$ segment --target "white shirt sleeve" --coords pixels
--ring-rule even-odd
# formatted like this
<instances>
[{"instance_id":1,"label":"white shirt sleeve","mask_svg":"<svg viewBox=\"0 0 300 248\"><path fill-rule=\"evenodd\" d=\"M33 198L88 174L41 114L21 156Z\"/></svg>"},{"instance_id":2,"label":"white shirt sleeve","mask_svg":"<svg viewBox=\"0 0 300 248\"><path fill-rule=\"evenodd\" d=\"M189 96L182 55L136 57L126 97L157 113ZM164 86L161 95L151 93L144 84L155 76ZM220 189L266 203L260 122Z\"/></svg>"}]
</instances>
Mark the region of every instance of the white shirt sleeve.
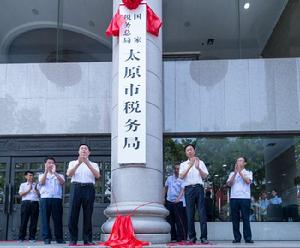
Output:
<instances>
[{"instance_id":1,"label":"white shirt sleeve","mask_svg":"<svg viewBox=\"0 0 300 248\"><path fill-rule=\"evenodd\" d=\"M99 173L100 171L99 167L97 163L92 163L93 168L97 170Z\"/></svg>"},{"instance_id":2,"label":"white shirt sleeve","mask_svg":"<svg viewBox=\"0 0 300 248\"><path fill-rule=\"evenodd\" d=\"M253 180L253 175L252 171L249 171L247 176L252 182Z\"/></svg>"},{"instance_id":3,"label":"white shirt sleeve","mask_svg":"<svg viewBox=\"0 0 300 248\"><path fill-rule=\"evenodd\" d=\"M75 162L74 161L70 161L68 166L68 170L73 168L75 164Z\"/></svg>"},{"instance_id":4,"label":"white shirt sleeve","mask_svg":"<svg viewBox=\"0 0 300 248\"><path fill-rule=\"evenodd\" d=\"M180 175L185 172L185 168L184 163L181 163L180 166L179 171L179 175Z\"/></svg>"},{"instance_id":5,"label":"white shirt sleeve","mask_svg":"<svg viewBox=\"0 0 300 248\"><path fill-rule=\"evenodd\" d=\"M171 177L168 177L165 183L165 187L168 187L169 183L169 178Z\"/></svg>"},{"instance_id":6,"label":"white shirt sleeve","mask_svg":"<svg viewBox=\"0 0 300 248\"><path fill-rule=\"evenodd\" d=\"M43 176L43 174L39 174L38 179L39 185L41 181L41 177Z\"/></svg>"},{"instance_id":7,"label":"white shirt sleeve","mask_svg":"<svg viewBox=\"0 0 300 248\"><path fill-rule=\"evenodd\" d=\"M203 161L200 161L200 169L205 173L208 175L209 173L205 164Z\"/></svg>"},{"instance_id":8,"label":"white shirt sleeve","mask_svg":"<svg viewBox=\"0 0 300 248\"><path fill-rule=\"evenodd\" d=\"M230 181L230 180L234 174L235 173L231 172L227 180L227 182Z\"/></svg>"},{"instance_id":9,"label":"white shirt sleeve","mask_svg":"<svg viewBox=\"0 0 300 248\"><path fill-rule=\"evenodd\" d=\"M25 192L24 190L23 183L21 183L19 189L19 193L18 191L19 194Z\"/></svg>"}]
</instances>

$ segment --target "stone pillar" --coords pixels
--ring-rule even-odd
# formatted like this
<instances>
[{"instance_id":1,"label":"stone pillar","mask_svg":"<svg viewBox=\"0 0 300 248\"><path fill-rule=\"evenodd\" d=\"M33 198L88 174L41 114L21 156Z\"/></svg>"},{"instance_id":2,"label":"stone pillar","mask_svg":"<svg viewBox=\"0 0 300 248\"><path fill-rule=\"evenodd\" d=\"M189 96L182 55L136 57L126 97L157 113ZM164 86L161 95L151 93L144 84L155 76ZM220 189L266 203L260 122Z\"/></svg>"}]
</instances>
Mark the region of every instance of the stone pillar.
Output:
<instances>
[{"instance_id":1,"label":"stone pillar","mask_svg":"<svg viewBox=\"0 0 300 248\"><path fill-rule=\"evenodd\" d=\"M138 166L134 165L120 166L117 162L117 156L118 98L118 43L116 38L113 38L113 64L112 87L112 155L111 173L112 203L104 212L109 218L103 226L103 230L106 234L101 237L106 240L114 222L117 211L121 214L127 214L137 207L147 202L156 202L145 206L138 209L132 217L134 228L138 238L155 243L164 243L170 241L170 225L164 220L168 212L161 203L163 196L163 135L163 89L162 66L162 34L160 29L160 34L158 38L147 33L147 73L146 77L147 83L147 102L146 106L147 110L146 123L147 132L146 141L147 148L146 155L146 166ZM158 16L162 17L162 0L148 0L147 2ZM115 13L121 0L114 0L114 13Z\"/></svg>"}]
</instances>

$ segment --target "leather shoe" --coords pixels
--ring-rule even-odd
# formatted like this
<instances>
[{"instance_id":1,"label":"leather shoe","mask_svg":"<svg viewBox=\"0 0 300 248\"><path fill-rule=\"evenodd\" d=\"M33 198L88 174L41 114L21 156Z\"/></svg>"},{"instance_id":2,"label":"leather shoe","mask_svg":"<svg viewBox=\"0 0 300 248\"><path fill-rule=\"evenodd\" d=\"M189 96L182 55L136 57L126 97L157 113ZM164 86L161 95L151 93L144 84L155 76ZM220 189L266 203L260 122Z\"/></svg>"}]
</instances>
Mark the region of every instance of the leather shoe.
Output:
<instances>
[{"instance_id":1,"label":"leather shoe","mask_svg":"<svg viewBox=\"0 0 300 248\"><path fill-rule=\"evenodd\" d=\"M70 246L74 246L77 245L77 241L70 241L69 244Z\"/></svg>"},{"instance_id":2,"label":"leather shoe","mask_svg":"<svg viewBox=\"0 0 300 248\"><path fill-rule=\"evenodd\" d=\"M192 243L196 243L197 239L196 237L193 238L189 241Z\"/></svg>"},{"instance_id":3,"label":"leather shoe","mask_svg":"<svg viewBox=\"0 0 300 248\"><path fill-rule=\"evenodd\" d=\"M44 242L44 244L51 244L51 241L49 239L45 239Z\"/></svg>"},{"instance_id":4,"label":"leather shoe","mask_svg":"<svg viewBox=\"0 0 300 248\"><path fill-rule=\"evenodd\" d=\"M232 243L241 243L241 241L239 240L233 240Z\"/></svg>"},{"instance_id":5,"label":"leather shoe","mask_svg":"<svg viewBox=\"0 0 300 248\"><path fill-rule=\"evenodd\" d=\"M84 245L94 245L96 244L92 241L84 241Z\"/></svg>"},{"instance_id":6,"label":"leather shoe","mask_svg":"<svg viewBox=\"0 0 300 248\"><path fill-rule=\"evenodd\" d=\"M245 243L252 243L253 245L254 241L252 240L246 240Z\"/></svg>"},{"instance_id":7,"label":"leather shoe","mask_svg":"<svg viewBox=\"0 0 300 248\"><path fill-rule=\"evenodd\" d=\"M66 241L64 240L57 240L56 243L59 244L66 244Z\"/></svg>"},{"instance_id":8,"label":"leather shoe","mask_svg":"<svg viewBox=\"0 0 300 248\"><path fill-rule=\"evenodd\" d=\"M207 239L206 238L202 238L201 241L202 244L208 244L209 243Z\"/></svg>"}]
</instances>

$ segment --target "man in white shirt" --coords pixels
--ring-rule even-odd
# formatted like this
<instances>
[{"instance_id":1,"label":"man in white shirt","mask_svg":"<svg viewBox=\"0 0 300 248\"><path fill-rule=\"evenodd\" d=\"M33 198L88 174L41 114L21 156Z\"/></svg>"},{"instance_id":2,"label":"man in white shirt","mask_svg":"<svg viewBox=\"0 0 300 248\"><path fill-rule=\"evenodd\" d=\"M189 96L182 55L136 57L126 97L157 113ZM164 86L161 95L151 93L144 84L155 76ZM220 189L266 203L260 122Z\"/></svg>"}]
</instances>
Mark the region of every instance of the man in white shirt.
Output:
<instances>
[{"instance_id":1,"label":"man in white shirt","mask_svg":"<svg viewBox=\"0 0 300 248\"><path fill-rule=\"evenodd\" d=\"M168 177L165 183L165 190L167 194L166 198L165 207L169 210L169 214L167 220L171 226L171 240L175 240L179 242L186 239L187 233L186 212L185 208L184 191L184 181L179 178L179 170L180 166L178 164L174 166L174 174Z\"/></svg>"},{"instance_id":2,"label":"man in white shirt","mask_svg":"<svg viewBox=\"0 0 300 248\"><path fill-rule=\"evenodd\" d=\"M30 218L29 235L29 241L31 242L35 242L35 237L37 229L37 225L39 213L39 192L37 188L37 184L34 181L34 173L31 171L26 171L25 174L26 182L21 184L19 188L19 194L22 198L21 207L21 223L19 231L19 242L23 242L25 240L28 221L29 221Z\"/></svg>"},{"instance_id":3,"label":"man in white shirt","mask_svg":"<svg viewBox=\"0 0 300 248\"><path fill-rule=\"evenodd\" d=\"M180 170L179 172L180 178L184 180L185 188L185 196L187 217L189 238L191 242L195 243L197 239L196 236L194 219L195 207L197 204L200 221L200 225L201 235L200 239L202 244L208 244L207 237L207 225L205 204L204 191L204 184L203 180L209 175L208 171L203 161L199 160L195 155L195 146L191 144L185 145L185 153L188 159L188 160L180 164Z\"/></svg>"},{"instance_id":4,"label":"man in white shirt","mask_svg":"<svg viewBox=\"0 0 300 248\"><path fill-rule=\"evenodd\" d=\"M67 176L71 177L70 207L70 215L68 224L70 236L70 245L76 245L78 238L78 222L81 206L83 210L83 240L85 245L93 245L94 243L92 240L92 218L93 208L95 197L95 179L100 178L99 165L88 160L91 150L87 144L81 144L78 151L79 155L77 160L70 162L67 172Z\"/></svg>"},{"instance_id":5,"label":"man in white shirt","mask_svg":"<svg viewBox=\"0 0 300 248\"><path fill-rule=\"evenodd\" d=\"M233 230L234 238L233 243L241 243L241 234L239 229L240 221L240 217L242 217L243 223L243 233L244 239L246 243L253 243L250 225L250 218L251 199L250 186L252 182L253 178L252 172L245 169L245 165L247 164L247 159L244 157L239 157L236 162L235 168L234 172L231 172L227 181L227 184L230 188L231 186L230 199L231 217L233 226Z\"/></svg>"},{"instance_id":6,"label":"man in white shirt","mask_svg":"<svg viewBox=\"0 0 300 248\"><path fill-rule=\"evenodd\" d=\"M63 174L58 174L56 171L55 159L52 157L46 157L44 161L45 163L45 170L43 174L39 175L39 186L41 198L40 200L42 232L42 236L45 244L50 244L52 237L50 226L50 216L52 216L54 227L54 232L57 243L65 243L63 236L63 230L62 217L63 213L62 200L62 187L65 181Z\"/></svg>"}]
</instances>

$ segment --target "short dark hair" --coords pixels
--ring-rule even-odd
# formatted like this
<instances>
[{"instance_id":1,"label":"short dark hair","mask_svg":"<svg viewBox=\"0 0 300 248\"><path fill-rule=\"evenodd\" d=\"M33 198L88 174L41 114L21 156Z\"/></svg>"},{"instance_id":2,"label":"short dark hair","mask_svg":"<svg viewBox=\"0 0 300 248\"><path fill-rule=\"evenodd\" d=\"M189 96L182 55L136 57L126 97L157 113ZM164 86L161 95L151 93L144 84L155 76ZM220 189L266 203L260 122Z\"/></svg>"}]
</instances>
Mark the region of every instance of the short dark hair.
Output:
<instances>
[{"instance_id":1,"label":"short dark hair","mask_svg":"<svg viewBox=\"0 0 300 248\"><path fill-rule=\"evenodd\" d=\"M248 160L247 159L245 156L241 156L240 158L243 158L245 163L247 163Z\"/></svg>"},{"instance_id":2,"label":"short dark hair","mask_svg":"<svg viewBox=\"0 0 300 248\"><path fill-rule=\"evenodd\" d=\"M84 145L85 146L87 146L89 151L91 151L91 149L89 145L85 143L81 143L78 147L78 149L79 151L80 147Z\"/></svg>"},{"instance_id":3,"label":"short dark hair","mask_svg":"<svg viewBox=\"0 0 300 248\"><path fill-rule=\"evenodd\" d=\"M27 172L26 170L24 174L25 176L29 174L35 175L34 174L34 172L29 170L27 170Z\"/></svg>"},{"instance_id":4,"label":"short dark hair","mask_svg":"<svg viewBox=\"0 0 300 248\"><path fill-rule=\"evenodd\" d=\"M52 160L55 164L56 163L56 159L55 161L54 157L50 156L48 156L44 158L44 162L45 164L48 160Z\"/></svg>"},{"instance_id":5,"label":"short dark hair","mask_svg":"<svg viewBox=\"0 0 300 248\"><path fill-rule=\"evenodd\" d=\"M187 147L192 146L195 151L195 145L190 143L184 146L184 151L186 151Z\"/></svg>"}]
</instances>

